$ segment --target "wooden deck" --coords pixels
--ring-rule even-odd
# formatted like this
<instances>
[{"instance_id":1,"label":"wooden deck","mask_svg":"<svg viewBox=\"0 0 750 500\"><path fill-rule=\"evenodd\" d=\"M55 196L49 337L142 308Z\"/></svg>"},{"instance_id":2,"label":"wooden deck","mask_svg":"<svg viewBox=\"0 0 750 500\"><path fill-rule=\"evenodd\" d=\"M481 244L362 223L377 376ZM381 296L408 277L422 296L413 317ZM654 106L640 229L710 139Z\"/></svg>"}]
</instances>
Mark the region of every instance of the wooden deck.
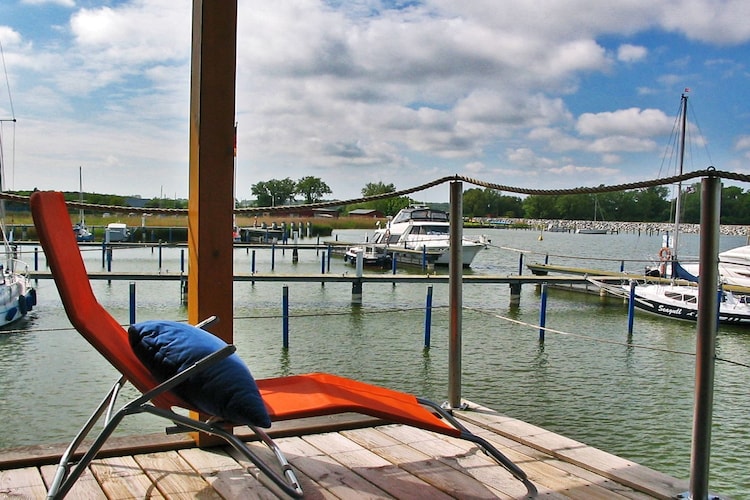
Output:
<instances>
[{"instance_id":1,"label":"wooden deck","mask_svg":"<svg viewBox=\"0 0 750 500\"><path fill-rule=\"evenodd\" d=\"M274 425L276 440L294 468L308 498L529 498L527 488L471 443L400 425L377 425L371 418L324 417L315 423ZM231 448L197 449L187 437L144 436L113 439L71 491L68 498L117 499L148 498L198 498L203 499L276 498L274 492L256 479L253 469ZM488 409L471 405L474 410L455 413L471 430L489 440L525 471L541 497L556 499L623 499L672 498L688 490L688 483ZM37 446L0 451L0 498L44 498L63 446ZM252 443L265 456L271 456L260 443Z\"/></svg>"}]
</instances>

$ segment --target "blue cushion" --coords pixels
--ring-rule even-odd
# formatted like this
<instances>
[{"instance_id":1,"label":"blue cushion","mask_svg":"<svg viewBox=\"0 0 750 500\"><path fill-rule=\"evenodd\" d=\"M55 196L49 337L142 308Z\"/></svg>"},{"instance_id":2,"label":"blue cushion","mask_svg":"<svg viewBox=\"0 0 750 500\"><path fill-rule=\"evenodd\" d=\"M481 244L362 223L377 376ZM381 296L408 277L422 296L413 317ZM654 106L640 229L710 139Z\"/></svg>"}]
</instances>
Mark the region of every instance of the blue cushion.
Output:
<instances>
[{"instance_id":1,"label":"blue cushion","mask_svg":"<svg viewBox=\"0 0 750 500\"><path fill-rule=\"evenodd\" d=\"M173 389L176 394L205 414L219 417L238 424L250 424L262 427L270 427L271 421L256 384L249 370L239 356L235 353L214 365L195 374ZM206 331L183 323L153 320L131 325L128 330L130 344L136 356L162 382L191 366L197 361L227 345L224 341Z\"/></svg>"}]
</instances>

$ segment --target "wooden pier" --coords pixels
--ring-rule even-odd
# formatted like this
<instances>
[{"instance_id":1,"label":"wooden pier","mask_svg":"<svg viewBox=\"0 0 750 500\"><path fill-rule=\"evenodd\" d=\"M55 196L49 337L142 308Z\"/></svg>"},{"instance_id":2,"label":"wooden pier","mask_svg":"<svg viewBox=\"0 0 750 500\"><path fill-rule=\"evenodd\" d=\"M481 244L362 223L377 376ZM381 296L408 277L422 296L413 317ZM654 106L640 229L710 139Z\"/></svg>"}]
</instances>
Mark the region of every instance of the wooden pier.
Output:
<instances>
[{"instance_id":1,"label":"wooden pier","mask_svg":"<svg viewBox=\"0 0 750 500\"><path fill-rule=\"evenodd\" d=\"M271 432L294 468L307 498L434 498L530 498L527 488L471 443L400 425L387 424L373 419L343 415L274 424ZM70 493L69 498L129 499L134 498L218 498L278 498L273 490L261 483L252 465L241 460L231 448L198 449L188 437L150 435L111 439L100 457L92 463ZM469 429L489 440L526 472L539 497L558 499L621 499L674 498L688 490L688 483L524 422L469 403L470 411L455 411L457 415ZM44 498L64 445L42 445L2 451L0 455L0 498ZM261 444L253 443L265 457Z\"/></svg>"}]
</instances>

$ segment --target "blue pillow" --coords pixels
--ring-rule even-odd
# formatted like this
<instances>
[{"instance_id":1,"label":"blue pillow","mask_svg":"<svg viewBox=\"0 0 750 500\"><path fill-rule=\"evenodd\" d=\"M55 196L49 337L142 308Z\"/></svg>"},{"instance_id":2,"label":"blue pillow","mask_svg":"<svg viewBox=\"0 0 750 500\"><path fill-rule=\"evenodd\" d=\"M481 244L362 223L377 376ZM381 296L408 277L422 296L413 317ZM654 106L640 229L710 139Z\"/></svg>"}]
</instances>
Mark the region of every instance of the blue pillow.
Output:
<instances>
[{"instance_id":1,"label":"blue pillow","mask_svg":"<svg viewBox=\"0 0 750 500\"><path fill-rule=\"evenodd\" d=\"M237 424L250 424L260 427L270 427L271 421L256 384L249 370L236 353L190 377L172 390L201 412L222 418ZM201 329L187 324L169 321L152 320L131 325L128 330L130 344L136 356L154 375L158 380L163 381L191 366L197 361L227 345L223 340Z\"/></svg>"}]
</instances>

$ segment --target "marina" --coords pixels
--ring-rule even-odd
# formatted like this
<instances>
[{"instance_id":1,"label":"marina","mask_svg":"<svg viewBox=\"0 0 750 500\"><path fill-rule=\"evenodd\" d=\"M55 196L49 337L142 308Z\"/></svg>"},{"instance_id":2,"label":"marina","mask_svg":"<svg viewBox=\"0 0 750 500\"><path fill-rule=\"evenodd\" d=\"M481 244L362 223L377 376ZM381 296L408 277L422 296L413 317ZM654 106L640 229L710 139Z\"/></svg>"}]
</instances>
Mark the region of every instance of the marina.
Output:
<instances>
[{"instance_id":1,"label":"marina","mask_svg":"<svg viewBox=\"0 0 750 500\"><path fill-rule=\"evenodd\" d=\"M521 287L520 307L511 305L508 282L464 286L464 397L505 415L685 481L689 472L695 327L637 314L634 335L627 336L625 307L621 302L552 290L547 308L547 333L544 345L538 342L539 292L535 284ZM378 278L364 284L362 306L351 305L351 282L295 281L290 277L290 347L281 348L281 298L284 277L296 275L342 277L353 274L342 258L333 258L328 274L320 274L320 256L313 251L301 252L295 264L290 251L278 252L272 273L270 251L256 253L257 276L274 275L283 281L237 281L234 286L235 344L257 378L315 371L333 372L442 401L446 397L447 289L444 272L397 271L403 281L393 285L391 271L364 274ZM18 409L3 416L0 448L6 449L65 442L98 399L114 373L70 328L50 280L40 279L37 284L43 299L18 330L0 336L0 378L3 384L3 407ZM711 489L739 499L749 487L743 470L749 460L750 438L746 430L748 369L742 366L750 349L746 331L722 326L718 339L719 362L716 384L716 421L722 423L714 430L711 465ZM581 260L566 260L557 255L575 255L584 235L554 232L540 241L536 231L500 230L493 232L493 244L478 256L471 269L465 272L465 282L485 276L517 276L520 254L506 248L525 249L524 262L549 260L575 267ZM638 272L658 248L659 236L620 234L598 236L588 255L604 271L619 271L623 258L626 272ZM179 298L179 281L137 281L137 321L153 318L184 319L187 313ZM102 278L91 280L97 296L122 324L129 322L129 280L105 280L100 250L84 252L89 272ZM115 249L112 272L159 274L159 255L150 248ZM426 279L435 275L431 349L424 349L423 336ZM139 417L122 430L127 436L163 432L163 424ZM179 275L181 248L163 248L161 273ZM76 402L69 401L63 388L50 388L40 373L62 377L81 392ZM251 255L240 247L234 251L234 269L249 270ZM744 236L726 236L721 239L722 250L744 244ZM331 237L356 242L361 232L348 229ZM684 244L697 253L697 235L687 235ZM34 394L38 404L29 409L25 394ZM527 272L523 279L540 279Z\"/></svg>"}]
</instances>

